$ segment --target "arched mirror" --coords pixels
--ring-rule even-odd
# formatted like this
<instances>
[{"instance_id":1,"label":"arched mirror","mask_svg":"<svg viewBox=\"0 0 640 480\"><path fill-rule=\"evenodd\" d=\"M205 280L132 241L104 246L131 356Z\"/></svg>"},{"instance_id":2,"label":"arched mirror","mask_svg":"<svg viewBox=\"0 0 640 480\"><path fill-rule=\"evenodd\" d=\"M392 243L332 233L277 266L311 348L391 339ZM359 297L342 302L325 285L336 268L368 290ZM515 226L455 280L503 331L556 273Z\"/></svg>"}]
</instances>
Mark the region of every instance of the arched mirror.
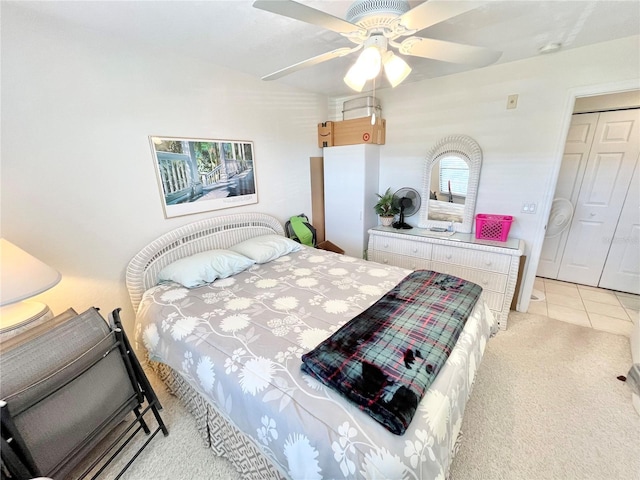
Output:
<instances>
[{"instance_id":1,"label":"arched mirror","mask_svg":"<svg viewBox=\"0 0 640 480\"><path fill-rule=\"evenodd\" d=\"M446 228L453 224L453 229L458 232L468 233L472 231L474 213L482 159L482 153L478 143L469 136L455 135L442 138L429 152L424 165L422 194L423 204L421 208L419 224L420 228Z\"/></svg>"}]
</instances>

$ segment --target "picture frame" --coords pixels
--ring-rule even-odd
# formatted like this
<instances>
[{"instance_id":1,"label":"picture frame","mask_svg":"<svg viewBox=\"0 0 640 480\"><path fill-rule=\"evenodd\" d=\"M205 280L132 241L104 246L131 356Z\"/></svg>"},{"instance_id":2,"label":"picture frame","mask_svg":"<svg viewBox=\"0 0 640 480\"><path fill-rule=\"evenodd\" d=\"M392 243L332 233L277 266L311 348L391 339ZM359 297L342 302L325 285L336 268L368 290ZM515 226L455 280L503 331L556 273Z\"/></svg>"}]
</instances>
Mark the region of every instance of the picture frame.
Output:
<instances>
[{"instance_id":1,"label":"picture frame","mask_svg":"<svg viewBox=\"0 0 640 480\"><path fill-rule=\"evenodd\" d=\"M229 140L156 136L149 137L165 218L254 204L258 202L254 147L253 142L242 140Z\"/></svg>"}]
</instances>

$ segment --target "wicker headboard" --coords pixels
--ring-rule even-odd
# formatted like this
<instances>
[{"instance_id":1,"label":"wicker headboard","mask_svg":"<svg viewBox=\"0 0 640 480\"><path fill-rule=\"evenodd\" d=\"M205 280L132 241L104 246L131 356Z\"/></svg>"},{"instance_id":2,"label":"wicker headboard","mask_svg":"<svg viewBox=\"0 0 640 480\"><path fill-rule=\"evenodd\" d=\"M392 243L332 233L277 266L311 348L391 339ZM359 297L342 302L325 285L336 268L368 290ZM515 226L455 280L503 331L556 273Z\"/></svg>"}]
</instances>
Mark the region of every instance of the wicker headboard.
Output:
<instances>
[{"instance_id":1,"label":"wicker headboard","mask_svg":"<svg viewBox=\"0 0 640 480\"><path fill-rule=\"evenodd\" d=\"M257 213L244 213L217 217L185 225L163 235L142 249L129 263L126 273L126 284L133 307L136 312L144 291L157 284L157 275L165 266L181 258L207 250L227 248L237 243L260 235L273 234L284 235L284 229L277 219L269 215Z\"/></svg>"}]
</instances>

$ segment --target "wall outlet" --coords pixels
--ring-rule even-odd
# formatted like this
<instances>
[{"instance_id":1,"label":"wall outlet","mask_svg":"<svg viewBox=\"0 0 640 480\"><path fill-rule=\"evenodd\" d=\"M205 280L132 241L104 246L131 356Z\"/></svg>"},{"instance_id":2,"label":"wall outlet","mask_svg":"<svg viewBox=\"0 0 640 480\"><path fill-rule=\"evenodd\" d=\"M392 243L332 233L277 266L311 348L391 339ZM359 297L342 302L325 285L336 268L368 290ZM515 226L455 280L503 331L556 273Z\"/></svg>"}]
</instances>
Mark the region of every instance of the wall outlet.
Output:
<instances>
[{"instance_id":1,"label":"wall outlet","mask_svg":"<svg viewBox=\"0 0 640 480\"><path fill-rule=\"evenodd\" d=\"M512 94L514 95L509 95L507 99L507 104L506 108L509 109L515 109L517 106L518 98L518 94Z\"/></svg>"}]
</instances>

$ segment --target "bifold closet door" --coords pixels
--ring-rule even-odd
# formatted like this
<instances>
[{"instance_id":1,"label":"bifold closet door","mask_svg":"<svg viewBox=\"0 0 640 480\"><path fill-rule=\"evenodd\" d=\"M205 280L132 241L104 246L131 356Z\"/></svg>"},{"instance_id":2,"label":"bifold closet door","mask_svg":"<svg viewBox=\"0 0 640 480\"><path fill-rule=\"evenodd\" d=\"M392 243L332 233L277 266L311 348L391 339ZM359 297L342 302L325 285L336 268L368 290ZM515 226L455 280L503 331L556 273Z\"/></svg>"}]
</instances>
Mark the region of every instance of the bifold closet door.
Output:
<instances>
[{"instance_id":1,"label":"bifold closet door","mask_svg":"<svg viewBox=\"0 0 640 480\"><path fill-rule=\"evenodd\" d=\"M636 163L636 167L617 227L614 234L609 252L599 284L600 287L629 293L640 294L640 167L640 163Z\"/></svg>"},{"instance_id":2,"label":"bifold closet door","mask_svg":"<svg viewBox=\"0 0 640 480\"><path fill-rule=\"evenodd\" d=\"M638 110L627 110L600 113L572 221L557 277L560 280L587 285L598 286L606 261L637 163L639 151L639 140L640 114Z\"/></svg>"},{"instance_id":3,"label":"bifold closet door","mask_svg":"<svg viewBox=\"0 0 640 480\"><path fill-rule=\"evenodd\" d=\"M561 198L568 199L573 206L577 203L581 185L592 144L599 115L598 113L573 115L566 142L562 161L554 196L555 199ZM553 279L557 279L564 250L569 233L569 227L560 233L545 237L537 272L538 276Z\"/></svg>"}]
</instances>

